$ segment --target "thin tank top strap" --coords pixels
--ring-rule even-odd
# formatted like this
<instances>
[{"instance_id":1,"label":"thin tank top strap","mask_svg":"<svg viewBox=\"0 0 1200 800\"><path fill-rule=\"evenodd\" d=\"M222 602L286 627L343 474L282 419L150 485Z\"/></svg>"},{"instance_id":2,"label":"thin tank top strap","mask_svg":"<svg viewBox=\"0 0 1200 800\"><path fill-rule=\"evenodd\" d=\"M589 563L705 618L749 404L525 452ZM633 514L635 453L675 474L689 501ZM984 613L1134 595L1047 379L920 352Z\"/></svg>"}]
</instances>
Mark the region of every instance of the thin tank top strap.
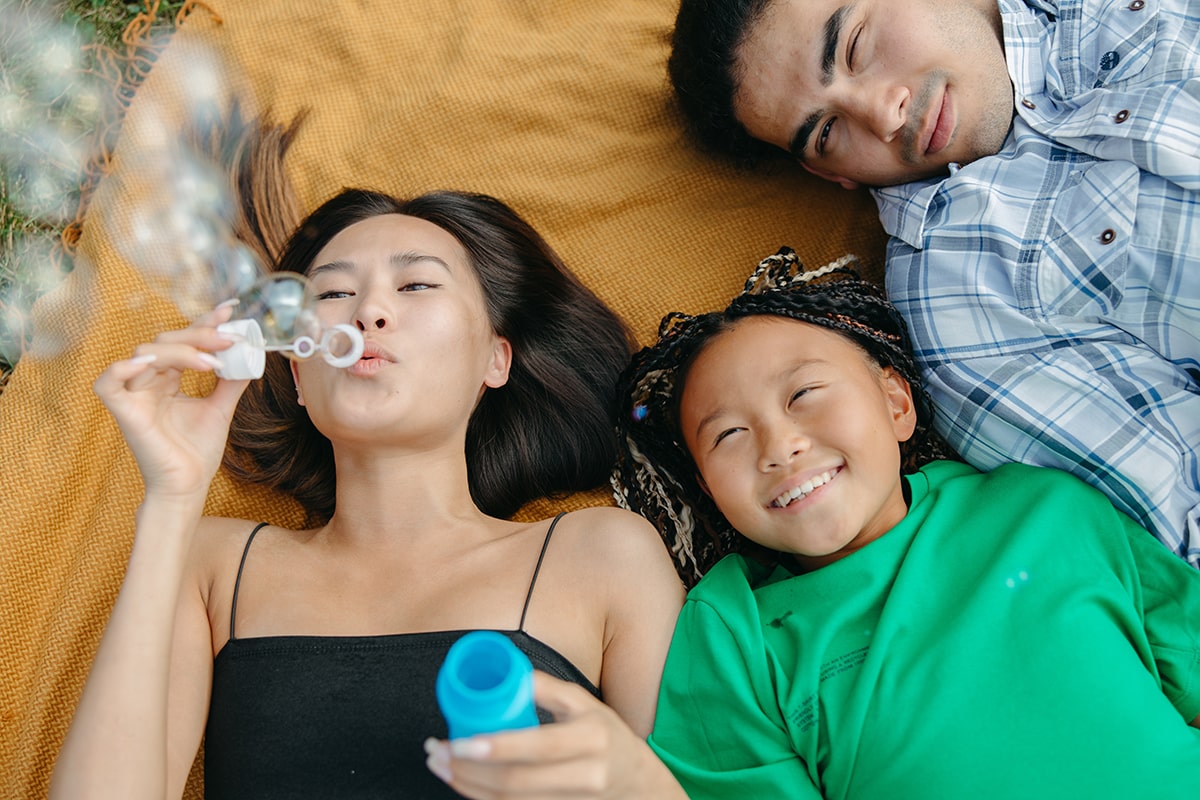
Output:
<instances>
[{"instance_id":1,"label":"thin tank top strap","mask_svg":"<svg viewBox=\"0 0 1200 800\"><path fill-rule=\"evenodd\" d=\"M564 516L566 512L561 512L553 518L550 524L537 560L525 600L519 624L517 629L523 632L527 613L533 592L540 570L546 552L553 532L560 519Z\"/></svg>"},{"instance_id":2,"label":"thin tank top strap","mask_svg":"<svg viewBox=\"0 0 1200 800\"><path fill-rule=\"evenodd\" d=\"M253 529L249 535L243 550L236 576L232 599L229 630L229 640L235 639L235 628L236 610L241 579L246 559L251 545L256 535L262 528L270 524L266 522L260 522Z\"/></svg>"}]
</instances>

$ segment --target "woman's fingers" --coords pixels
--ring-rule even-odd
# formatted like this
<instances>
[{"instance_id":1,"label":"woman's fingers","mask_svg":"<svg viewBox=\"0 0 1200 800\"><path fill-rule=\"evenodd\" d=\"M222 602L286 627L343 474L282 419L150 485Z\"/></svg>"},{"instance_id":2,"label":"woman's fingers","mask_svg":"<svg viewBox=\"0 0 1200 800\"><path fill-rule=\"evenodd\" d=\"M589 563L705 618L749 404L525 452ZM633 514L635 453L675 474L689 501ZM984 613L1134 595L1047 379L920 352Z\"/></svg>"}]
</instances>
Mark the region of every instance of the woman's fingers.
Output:
<instances>
[{"instance_id":1,"label":"woman's fingers","mask_svg":"<svg viewBox=\"0 0 1200 800\"><path fill-rule=\"evenodd\" d=\"M150 366L158 357L152 353L138 354L126 359L114 362L97 377L93 385L94 390L99 394L109 393L115 388L123 385L128 381L150 370Z\"/></svg>"},{"instance_id":2,"label":"woman's fingers","mask_svg":"<svg viewBox=\"0 0 1200 800\"><path fill-rule=\"evenodd\" d=\"M112 363L93 383L93 390L106 406L121 420L124 416L121 409L146 409L146 402L157 404L178 394L182 373L186 370L205 372L214 370L221 364L212 353L195 347L197 335L194 330L184 341L175 341L175 337L162 337L154 342L140 345L136 348L132 357ZM231 410L248 384L248 381L222 381L217 382L216 388L210 397L211 405ZM199 334L199 338L204 339L207 334Z\"/></svg>"},{"instance_id":3,"label":"woman's fingers","mask_svg":"<svg viewBox=\"0 0 1200 800\"><path fill-rule=\"evenodd\" d=\"M135 391L147 388L160 378L166 376L177 382L182 370L211 371L221 363L212 354L185 343L174 344L157 342L139 345L131 358L116 362L107 369L97 381L97 390L123 388L129 391Z\"/></svg>"},{"instance_id":4,"label":"woman's fingers","mask_svg":"<svg viewBox=\"0 0 1200 800\"><path fill-rule=\"evenodd\" d=\"M606 705L580 686L554 677L544 672L534 671L534 694L536 704L553 715L556 720L561 721L589 710L608 709Z\"/></svg>"},{"instance_id":5,"label":"woman's fingers","mask_svg":"<svg viewBox=\"0 0 1200 800\"><path fill-rule=\"evenodd\" d=\"M538 705L553 714L556 721L551 725L445 742L430 739L426 744L428 767L464 795L479 800L524 797L610 797L618 780L617 773L630 759L630 752L640 741L612 710L579 686L540 673L535 673L535 696Z\"/></svg>"},{"instance_id":6,"label":"woman's fingers","mask_svg":"<svg viewBox=\"0 0 1200 800\"><path fill-rule=\"evenodd\" d=\"M217 330L217 326L230 319L236 301L227 301L205 314L188 327L159 333L153 342L139 345L130 358L115 362L99 376L93 386L97 392L109 392L116 387L134 380L131 389L143 388L158 374L175 370L191 369L198 371L215 370L221 363L210 353L227 349L238 337Z\"/></svg>"},{"instance_id":7,"label":"woman's fingers","mask_svg":"<svg viewBox=\"0 0 1200 800\"><path fill-rule=\"evenodd\" d=\"M219 331L215 325L203 324L203 318L189 327L163 332L157 336L152 344L182 344L206 351L217 351L225 349L240 338L236 334Z\"/></svg>"}]
</instances>

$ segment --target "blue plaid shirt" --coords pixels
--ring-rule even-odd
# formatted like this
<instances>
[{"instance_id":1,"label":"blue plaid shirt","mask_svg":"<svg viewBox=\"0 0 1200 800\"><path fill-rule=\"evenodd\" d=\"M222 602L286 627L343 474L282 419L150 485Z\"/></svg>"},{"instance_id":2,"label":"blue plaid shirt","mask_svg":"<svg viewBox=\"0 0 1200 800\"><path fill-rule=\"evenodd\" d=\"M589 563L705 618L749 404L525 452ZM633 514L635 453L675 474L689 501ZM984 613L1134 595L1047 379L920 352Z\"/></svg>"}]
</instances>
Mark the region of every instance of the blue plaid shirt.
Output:
<instances>
[{"instance_id":1,"label":"blue plaid shirt","mask_svg":"<svg viewBox=\"0 0 1200 800\"><path fill-rule=\"evenodd\" d=\"M1015 123L1001 151L935 179L874 191L890 240L886 272L888 292L910 324L915 347L937 409L937 426L970 463L987 470L1011 459L1065 469L1106 492L1113 502L1196 567L1200 565L1200 7L1194 0L1069 1L1000 0L1008 65L1015 89Z\"/></svg>"}]
</instances>

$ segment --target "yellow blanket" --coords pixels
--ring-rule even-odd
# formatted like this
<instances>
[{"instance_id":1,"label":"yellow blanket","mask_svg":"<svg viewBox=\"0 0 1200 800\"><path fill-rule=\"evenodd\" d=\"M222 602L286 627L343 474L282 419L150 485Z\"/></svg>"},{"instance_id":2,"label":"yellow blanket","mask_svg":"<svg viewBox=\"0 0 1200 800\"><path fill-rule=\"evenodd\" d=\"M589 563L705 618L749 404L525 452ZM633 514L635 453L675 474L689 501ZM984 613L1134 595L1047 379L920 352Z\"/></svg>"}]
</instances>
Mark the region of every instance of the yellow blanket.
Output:
<instances>
[{"instance_id":1,"label":"yellow blanket","mask_svg":"<svg viewBox=\"0 0 1200 800\"><path fill-rule=\"evenodd\" d=\"M239 69L260 109L283 121L310 107L288 166L306 210L348 185L407 195L442 187L498 195L531 221L595 290L629 320L641 341L650 340L664 311L706 311L726 302L760 258L789 243L811 267L855 251L875 278L880 275L884 242L870 197L818 182L790 165L765 175L740 173L688 149L672 114L665 65L676 0L359 0L353 3L322 0L215 0L188 16L134 99L117 152L118 169L137 165L137 128L186 86L202 44ZM185 321L165 302L149 294L112 244L111 231L126 210L103 182L87 215L74 273L34 309L35 341L0 398L0 740L0 798L41 797L119 584L129 549L141 485L131 457L89 385L105 365L162 329ZM298 526L301 516L292 503L217 477L207 511ZM522 511L526 516L610 500L599 491ZM200 796L195 779L188 796Z\"/></svg>"}]
</instances>

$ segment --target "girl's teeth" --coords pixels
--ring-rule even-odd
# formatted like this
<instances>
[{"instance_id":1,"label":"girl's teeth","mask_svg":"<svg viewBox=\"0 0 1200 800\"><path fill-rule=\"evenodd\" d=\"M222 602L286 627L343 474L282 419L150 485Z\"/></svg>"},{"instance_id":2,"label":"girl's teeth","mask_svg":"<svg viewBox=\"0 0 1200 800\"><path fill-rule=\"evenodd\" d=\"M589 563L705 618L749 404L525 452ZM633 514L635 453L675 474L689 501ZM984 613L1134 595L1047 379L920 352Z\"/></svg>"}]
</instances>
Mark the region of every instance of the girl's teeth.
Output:
<instances>
[{"instance_id":1,"label":"girl's teeth","mask_svg":"<svg viewBox=\"0 0 1200 800\"><path fill-rule=\"evenodd\" d=\"M837 470L831 470L814 477L792 490L784 493L775 499L772 504L777 507L786 507L796 500L811 494L816 489L828 482Z\"/></svg>"}]
</instances>

